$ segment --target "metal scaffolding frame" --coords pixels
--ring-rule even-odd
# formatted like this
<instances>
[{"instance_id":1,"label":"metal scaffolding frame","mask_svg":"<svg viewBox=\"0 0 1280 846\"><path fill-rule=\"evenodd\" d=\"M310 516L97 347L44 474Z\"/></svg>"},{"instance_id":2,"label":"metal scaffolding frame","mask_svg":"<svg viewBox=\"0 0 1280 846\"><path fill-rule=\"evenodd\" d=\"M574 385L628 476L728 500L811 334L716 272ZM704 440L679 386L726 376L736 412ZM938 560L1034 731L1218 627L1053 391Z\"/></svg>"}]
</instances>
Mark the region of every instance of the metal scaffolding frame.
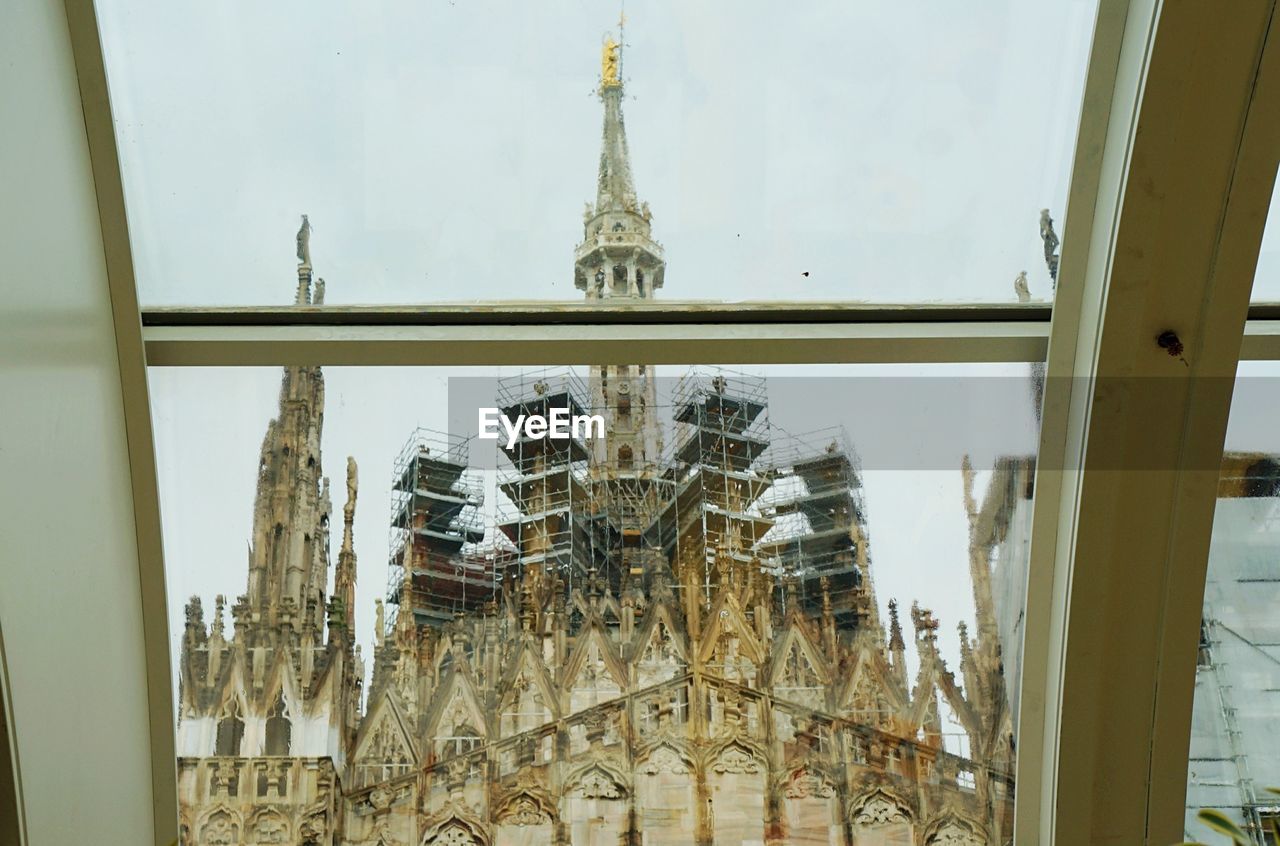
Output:
<instances>
[{"instance_id":1,"label":"metal scaffolding frame","mask_svg":"<svg viewBox=\"0 0 1280 846\"><path fill-rule=\"evenodd\" d=\"M453 619L456 614L479 607L493 596L496 584L495 556L481 545L485 537L484 495L481 477L469 467L470 439L420 428L412 432L393 465L391 513L389 532L388 625L392 624L406 603L412 608L418 623L443 623Z\"/></svg>"},{"instance_id":2,"label":"metal scaffolding frame","mask_svg":"<svg viewBox=\"0 0 1280 846\"><path fill-rule=\"evenodd\" d=\"M469 469L468 440L418 429L401 452L394 469L388 593L392 621L405 589L405 555L413 555L414 607L420 622L439 625L496 597L531 565L562 580L570 592L594 573L616 590L660 567L668 572L673 589L696 586L707 603L726 566L787 582L791 589L777 592L781 612L791 600L817 610L825 593L842 628L875 617L860 464L844 430L832 427L796 437L770 425L765 378L718 368L693 368L678 380L670 398L675 435L657 461L646 463L599 459L583 437L498 439L497 503L486 515L478 479ZM578 369L565 367L524 372L498 381L495 397L500 411L511 419L564 407L571 415L588 414L590 393Z\"/></svg>"},{"instance_id":3,"label":"metal scaffolding frame","mask_svg":"<svg viewBox=\"0 0 1280 846\"><path fill-rule=\"evenodd\" d=\"M799 600L812 611L820 607L824 590L828 593L838 625L854 626L862 615L878 616L870 599L874 594L860 460L843 427L830 427L803 434L775 436L763 460L773 484L759 502L762 513L775 523L757 547L758 554L782 578L796 580Z\"/></svg>"},{"instance_id":4,"label":"metal scaffolding frame","mask_svg":"<svg viewBox=\"0 0 1280 846\"><path fill-rule=\"evenodd\" d=\"M509 582L523 574L525 568L533 566L557 575L572 587L591 569L594 558L590 533L584 517L590 487L587 473L590 451L583 437L572 433L565 439L542 438L532 439L521 433L511 445L500 439L497 448L505 460L498 472L498 490L504 495L495 512L496 527L515 553L498 574L499 581ZM549 416L551 409L566 409L571 416L585 415L588 404L586 387L576 370L566 367L528 372L498 380L496 401L501 412L512 421L523 415Z\"/></svg>"},{"instance_id":5,"label":"metal scaffolding frame","mask_svg":"<svg viewBox=\"0 0 1280 846\"><path fill-rule=\"evenodd\" d=\"M707 604L724 568L741 567L758 572L757 544L772 529L773 521L762 514L758 502L772 482L759 460L769 447L768 401L763 377L716 368L693 368L679 379L673 392L673 419L677 428L665 475L674 482L675 494L665 510L666 522L673 526L678 543L671 558L681 585L698 585Z\"/></svg>"}]
</instances>

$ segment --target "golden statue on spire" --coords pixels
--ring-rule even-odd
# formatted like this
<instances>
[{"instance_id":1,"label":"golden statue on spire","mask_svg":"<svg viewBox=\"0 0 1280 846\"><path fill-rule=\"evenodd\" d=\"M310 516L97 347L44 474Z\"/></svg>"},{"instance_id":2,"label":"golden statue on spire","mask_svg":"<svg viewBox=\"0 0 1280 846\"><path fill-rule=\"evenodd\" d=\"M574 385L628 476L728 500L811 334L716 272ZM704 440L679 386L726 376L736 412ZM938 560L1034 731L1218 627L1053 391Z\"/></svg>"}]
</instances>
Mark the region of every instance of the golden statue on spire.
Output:
<instances>
[{"instance_id":1,"label":"golden statue on spire","mask_svg":"<svg viewBox=\"0 0 1280 846\"><path fill-rule=\"evenodd\" d=\"M605 40L602 51L601 89L606 89L622 87L619 74L620 54L620 43L609 36Z\"/></svg>"}]
</instances>

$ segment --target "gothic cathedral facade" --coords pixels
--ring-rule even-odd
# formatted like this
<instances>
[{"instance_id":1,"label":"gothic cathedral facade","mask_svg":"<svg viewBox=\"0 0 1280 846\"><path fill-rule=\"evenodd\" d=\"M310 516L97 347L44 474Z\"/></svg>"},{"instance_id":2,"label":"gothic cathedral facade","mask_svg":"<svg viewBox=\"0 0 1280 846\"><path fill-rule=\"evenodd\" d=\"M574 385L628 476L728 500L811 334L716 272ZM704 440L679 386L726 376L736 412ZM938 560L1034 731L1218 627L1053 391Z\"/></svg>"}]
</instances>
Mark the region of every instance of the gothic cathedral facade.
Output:
<instances>
[{"instance_id":1,"label":"gothic cathedral facade","mask_svg":"<svg viewBox=\"0 0 1280 846\"><path fill-rule=\"evenodd\" d=\"M1003 846L1012 840L1013 732L986 559L970 551L977 631L962 630L959 680L939 655L936 619L913 605L910 645L893 602L883 620L875 592L856 458L838 436L807 450L787 443L767 424L764 380L718 371L690 372L671 393L672 421L662 422L653 367L610 365L504 384L498 404L513 414L561 407L601 414L607 423L604 438L503 442L506 466L497 480L507 506L486 537L468 484L466 455L413 440L396 467L392 590L379 608L370 685L354 635L356 561L352 533L358 483L350 458L337 559L329 484L320 465L325 383L318 367L285 367L277 412L262 443L245 593L206 619L198 596L188 603L179 669L178 769L182 842L194 846L283 843L311 846L657 846L661 844L749 844ZM606 43L600 83L604 122L596 201L585 209L583 240L575 252L575 281L589 303L649 301L664 282L665 263L647 204L637 200L626 141L618 44ZM296 303L321 303L323 282L314 284L304 222ZM963 727L965 756L947 750L941 715L943 703Z\"/></svg>"}]
</instances>

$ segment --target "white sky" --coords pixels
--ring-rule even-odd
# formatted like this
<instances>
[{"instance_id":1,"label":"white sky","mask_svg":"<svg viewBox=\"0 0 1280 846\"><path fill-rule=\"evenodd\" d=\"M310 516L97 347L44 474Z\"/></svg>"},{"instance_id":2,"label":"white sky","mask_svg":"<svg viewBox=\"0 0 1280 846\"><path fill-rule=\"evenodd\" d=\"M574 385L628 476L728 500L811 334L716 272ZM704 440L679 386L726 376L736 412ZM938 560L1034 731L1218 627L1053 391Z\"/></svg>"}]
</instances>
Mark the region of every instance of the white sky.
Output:
<instances>
[{"instance_id":1,"label":"white sky","mask_svg":"<svg viewBox=\"0 0 1280 846\"><path fill-rule=\"evenodd\" d=\"M574 299L571 250L580 238L583 201L594 200L601 110L594 93L602 34L618 20L616 3L561 0L524 4L461 0L343 3L327 0L225 1L197 4L150 0L104 0L100 5L142 300L150 304L279 304L300 212L311 215L316 271L328 280L330 302L414 302L504 298ZM1049 295L1037 223L1041 207L1050 207L1061 231L1095 1L901 3L632 0L626 30L627 125L638 191L653 209L655 234L668 250L668 299L1012 300L1014 275L1027 269L1035 296Z\"/></svg>"}]
</instances>

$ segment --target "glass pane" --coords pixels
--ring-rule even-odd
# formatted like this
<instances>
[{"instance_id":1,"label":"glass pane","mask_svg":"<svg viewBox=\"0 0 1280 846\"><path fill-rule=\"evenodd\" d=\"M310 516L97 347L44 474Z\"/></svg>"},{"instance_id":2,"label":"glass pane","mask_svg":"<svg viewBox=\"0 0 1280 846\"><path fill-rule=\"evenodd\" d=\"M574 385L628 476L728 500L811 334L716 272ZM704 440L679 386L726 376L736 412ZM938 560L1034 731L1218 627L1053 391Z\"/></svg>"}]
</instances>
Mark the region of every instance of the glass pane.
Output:
<instances>
[{"instance_id":1,"label":"glass pane","mask_svg":"<svg viewBox=\"0 0 1280 846\"><path fill-rule=\"evenodd\" d=\"M675 0L647 4L619 26L613 12L582 2L497 7L475 2L340 5L297 2L176 4L151 0L99 0L100 13L141 296L144 304L279 304L276 289L265 283L301 261L330 282L329 303L549 300L860 300L877 302L1050 300L1050 267L1062 225L1095 8L1094 0L1031 4L893 4L821 0L798 6L752 0L693 9ZM312 225L307 257L294 258L302 212Z\"/></svg>"},{"instance_id":2,"label":"glass pane","mask_svg":"<svg viewBox=\"0 0 1280 846\"><path fill-rule=\"evenodd\" d=\"M1256 844L1276 844L1280 817L1280 444L1274 426L1280 389L1280 365L1269 363L1242 363L1237 376L1211 540L1197 668L1188 780L1186 836L1208 844L1229 843L1227 838L1211 833L1196 816L1206 808L1228 815Z\"/></svg>"},{"instance_id":3,"label":"glass pane","mask_svg":"<svg viewBox=\"0 0 1280 846\"><path fill-rule=\"evenodd\" d=\"M1252 290L1252 302L1280 302L1280 220L1280 215L1274 212L1280 205L1280 179L1278 179L1273 194L1264 232Z\"/></svg>"},{"instance_id":4,"label":"glass pane","mask_svg":"<svg viewBox=\"0 0 1280 846\"><path fill-rule=\"evenodd\" d=\"M156 370L151 373L170 591L183 842L418 843L725 843L1002 843L1011 835L1017 685L1038 387L1028 366L847 366L702 369L626 366L579 368Z\"/></svg>"}]
</instances>

